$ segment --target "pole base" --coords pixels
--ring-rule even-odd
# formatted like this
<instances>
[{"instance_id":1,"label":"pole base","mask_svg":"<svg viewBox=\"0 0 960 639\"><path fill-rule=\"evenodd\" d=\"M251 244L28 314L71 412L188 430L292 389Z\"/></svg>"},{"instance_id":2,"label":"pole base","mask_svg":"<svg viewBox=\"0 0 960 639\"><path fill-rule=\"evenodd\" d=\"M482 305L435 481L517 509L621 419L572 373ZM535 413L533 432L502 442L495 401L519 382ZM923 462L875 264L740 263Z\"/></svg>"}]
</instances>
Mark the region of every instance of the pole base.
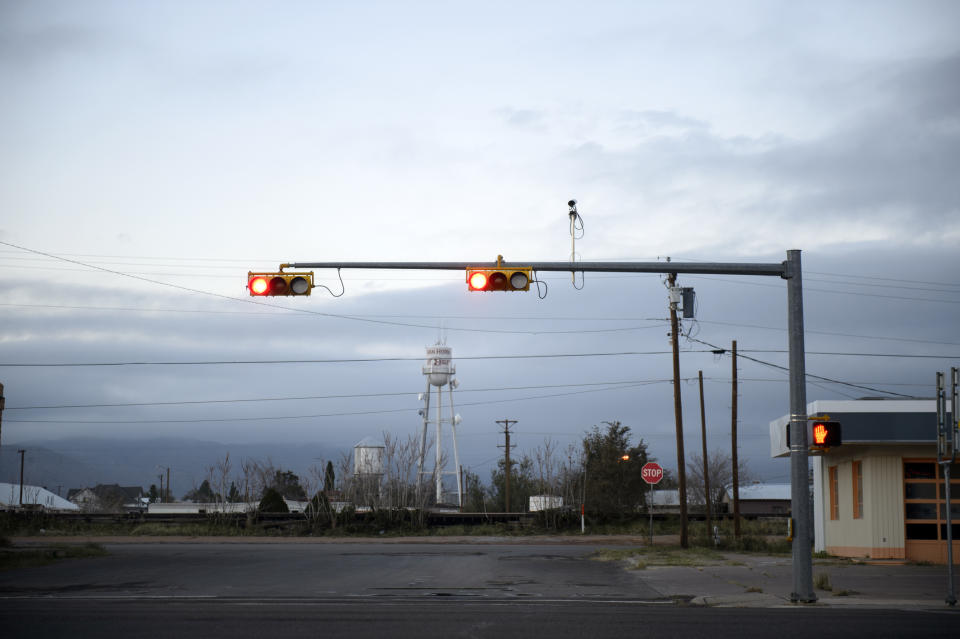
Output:
<instances>
[{"instance_id":1,"label":"pole base","mask_svg":"<svg viewBox=\"0 0 960 639\"><path fill-rule=\"evenodd\" d=\"M815 594L804 596L799 595L796 593L791 593L790 598L791 603L798 603L809 604L816 603L817 599Z\"/></svg>"}]
</instances>

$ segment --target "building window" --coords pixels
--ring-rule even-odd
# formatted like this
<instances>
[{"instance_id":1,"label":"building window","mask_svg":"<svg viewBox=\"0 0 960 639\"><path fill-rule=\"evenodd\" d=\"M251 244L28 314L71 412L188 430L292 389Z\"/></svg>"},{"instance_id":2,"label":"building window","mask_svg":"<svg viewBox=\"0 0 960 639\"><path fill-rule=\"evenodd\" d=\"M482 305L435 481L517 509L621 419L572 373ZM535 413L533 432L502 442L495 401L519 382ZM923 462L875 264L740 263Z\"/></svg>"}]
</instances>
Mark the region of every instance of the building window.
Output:
<instances>
[{"instance_id":1,"label":"building window","mask_svg":"<svg viewBox=\"0 0 960 639\"><path fill-rule=\"evenodd\" d=\"M853 461L852 466L853 490L853 519L861 519L863 515L863 490L862 461Z\"/></svg>"},{"instance_id":2,"label":"building window","mask_svg":"<svg viewBox=\"0 0 960 639\"><path fill-rule=\"evenodd\" d=\"M960 495L960 481L955 480L960 469L960 464L951 464L951 515L948 520L946 511L943 470L941 466L932 460L905 460L904 465L905 531L907 540L946 540L947 536L946 525L952 525L954 538L960 538L960 509L953 499L953 495Z\"/></svg>"},{"instance_id":3,"label":"building window","mask_svg":"<svg viewBox=\"0 0 960 639\"><path fill-rule=\"evenodd\" d=\"M838 466L832 466L828 468L829 476L830 513L830 520L839 520L838 485Z\"/></svg>"}]
</instances>

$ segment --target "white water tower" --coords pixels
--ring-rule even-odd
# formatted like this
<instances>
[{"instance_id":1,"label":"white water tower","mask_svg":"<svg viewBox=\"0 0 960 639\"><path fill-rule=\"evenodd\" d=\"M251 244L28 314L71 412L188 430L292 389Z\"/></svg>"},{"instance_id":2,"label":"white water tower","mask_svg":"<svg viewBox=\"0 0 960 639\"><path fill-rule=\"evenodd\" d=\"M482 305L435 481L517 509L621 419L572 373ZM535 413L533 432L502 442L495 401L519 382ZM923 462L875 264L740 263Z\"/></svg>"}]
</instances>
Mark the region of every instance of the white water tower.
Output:
<instances>
[{"instance_id":1,"label":"white water tower","mask_svg":"<svg viewBox=\"0 0 960 639\"><path fill-rule=\"evenodd\" d=\"M420 412L423 422L418 471L420 476L427 474L424 470L427 448L427 431L432 422L435 427L435 460L434 475L437 503L443 503L443 476L452 474L456 477L457 493L457 505L462 506L462 490L456 432L456 428L461 420L459 415L454 414L453 391L458 385L455 375L455 366L452 359L452 348L439 342L426 348L426 360L421 370L426 378L426 392L419 397L425 402ZM451 426L454 458L454 471L446 471L443 453L442 432L444 423ZM443 396L444 387L448 388L449 398L448 416L444 417ZM436 396L436 410L435 417L431 419L430 403L435 388Z\"/></svg>"}]
</instances>

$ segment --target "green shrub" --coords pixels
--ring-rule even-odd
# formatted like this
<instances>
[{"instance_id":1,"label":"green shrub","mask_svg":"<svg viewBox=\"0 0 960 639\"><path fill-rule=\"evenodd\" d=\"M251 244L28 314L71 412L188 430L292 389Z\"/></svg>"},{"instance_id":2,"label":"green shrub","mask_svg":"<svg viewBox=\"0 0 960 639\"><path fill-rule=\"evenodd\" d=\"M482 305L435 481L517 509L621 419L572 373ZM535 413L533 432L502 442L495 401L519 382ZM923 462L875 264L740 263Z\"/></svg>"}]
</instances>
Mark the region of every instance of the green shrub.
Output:
<instances>
[{"instance_id":1,"label":"green shrub","mask_svg":"<svg viewBox=\"0 0 960 639\"><path fill-rule=\"evenodd\" d=\"M289 509L280 493L275 488L267 488L260 502L258 507L261 512L268 513L289 513Z\"/></svg>"}]
</instances>

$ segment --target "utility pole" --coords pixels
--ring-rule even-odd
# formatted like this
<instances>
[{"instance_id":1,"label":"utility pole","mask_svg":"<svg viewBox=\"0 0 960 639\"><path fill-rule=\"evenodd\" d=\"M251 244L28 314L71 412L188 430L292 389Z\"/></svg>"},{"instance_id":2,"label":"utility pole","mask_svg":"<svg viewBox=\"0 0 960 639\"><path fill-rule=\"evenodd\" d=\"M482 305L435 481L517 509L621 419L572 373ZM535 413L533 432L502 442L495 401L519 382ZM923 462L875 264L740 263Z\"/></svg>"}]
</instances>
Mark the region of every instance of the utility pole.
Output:
<instances>
[{"instance_id":1,"label":"utility pole","mask_svg":"<svg viewBox=\"0 0 960 639\"><path fill-rule=\"evenodd\" d=\"M703 464L704 492L706 512L706 526L707 536L710 537L711 525L711 500L709 476L708 454L706 433L705 416L705 408L702 369L698 373L700 403L701 425Z\"/></svg>"},{"instance_id":2,"label":"utility pole","mask_svg":"<svg viewBox=\"0 0 960 639\"><path fill-rule=\"evenodd\" d=\"M504 428L503 433L505 436L505 443L502 447L504 448L505 468L505 512L511 512L510 495L511 464L510 455L510 424L515 424L518 420L503 419L505 420L498 420L494 423L503 424Z\"/></svg>"},{"instance_id":3,"label":"utility pole","mask_svg":"<svg viewBox=\"0 0 960 639\"><path fill-rule=\"evenodd\" d=\"M688 548L688 532L685 463L680 382L679 355L679 344L678 340L679 328L676 305L671 301L670 308L671 336L673 359L673 378L676 431L679 494L680 516L680 544L682 548ZM676 284L676 273L668 273L668 286L672 289Z\"/></svg>"},{"instance_id":4,"label":"utility pole","mask_svg":"<svg viewBox=\"0 0 960 639\"><path fill-rule=\"evenodd\" d=\"M19 494L19 504L22 509L23 503L23 494L24 472L24 465L25 449L19 449L18 452L20 455L20 471Z\"/></svg>"},{"instance_id":5,"label":"utility pole","mask_svg":"<svg viewBox=\"0 0 960 639\"><path fill-rule=\"evenodd\" d=\"M2 383L0 383L0 435L2 435L2 414L5 406L4 387ZM0 451L2 451L2 447L0 447ZM2 459L2 456L0 456L0 459Z\"/></svg>"},{"instance_id":6,"label":"utility pole","mask_svg":"<svg viewBox=\"0 0 960 639\"><path fill-rule=\"evenodd\" d=\"M159 499L160 503L164 503L163 480L163 475L162 472L159 476L158 474L159 482Z\"/></svg>"},{"instance_id":7,"label":"utility pole","mask_svg":"<svg viewBox=\"0 0 960 639\"><path fill-rule=\"evenodd\" d=\"M168 502L172 501L171 498L170 474L170 468L167 466L166 471L167 500Z\"/></svg>"},{"instance_id":8,"label":"utility pole","mask_svg":"<svg viewBox=\"0 0 960 639\"><path fill-rule=\"evenodd\" d=\"M738 439L737 433L738 411L737 358L737 341L732 340L732 373L731 428L732 445L731 458L733 511L734 519L734 535L738 539L741 535L740 522L739 495Z\"/></svg>"}]
</instances>

